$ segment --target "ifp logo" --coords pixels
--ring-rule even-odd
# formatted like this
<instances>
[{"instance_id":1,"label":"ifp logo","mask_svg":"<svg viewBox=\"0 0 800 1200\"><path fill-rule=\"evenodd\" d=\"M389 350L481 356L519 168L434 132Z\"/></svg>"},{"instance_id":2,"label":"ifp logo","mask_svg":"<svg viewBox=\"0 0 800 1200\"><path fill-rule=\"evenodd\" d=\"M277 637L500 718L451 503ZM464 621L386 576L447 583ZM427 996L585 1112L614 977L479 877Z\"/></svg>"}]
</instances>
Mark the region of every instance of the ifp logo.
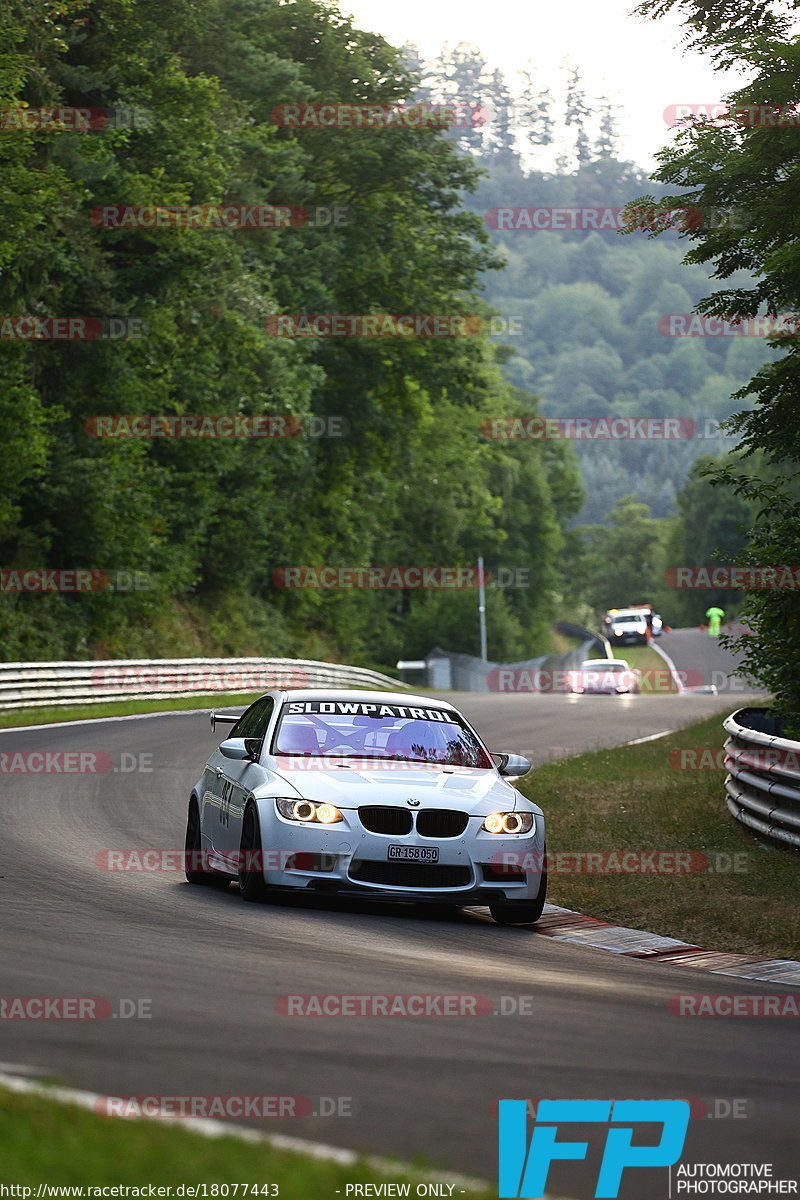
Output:
<instances>
[{"instance_id":1,"label":"ifp logo","mask_svg":"<svg viewBox=\"0 0 800 1200\"><path fill-rule=\"evenodd\" d=\"M618 1195L624 1169L630 1167L667 1167L677 1162L683 1149L690 1116L690 1104L682 1100L540 1100L529 1147L527 1139L527 1106L525 1100L500 1100L499 1105L499 1164L498 1197L502 1200L543 1198L551 1163L557 1160L581 1160L586 1158L588 1141L556 1141L559 1123L601 1124L609 1126L595 1192L595 1198L614 1198ZM654 1145L633 1145L634 1123L659 1123L662 1127L660 1141Z\"/></svg>"}]
</instances>

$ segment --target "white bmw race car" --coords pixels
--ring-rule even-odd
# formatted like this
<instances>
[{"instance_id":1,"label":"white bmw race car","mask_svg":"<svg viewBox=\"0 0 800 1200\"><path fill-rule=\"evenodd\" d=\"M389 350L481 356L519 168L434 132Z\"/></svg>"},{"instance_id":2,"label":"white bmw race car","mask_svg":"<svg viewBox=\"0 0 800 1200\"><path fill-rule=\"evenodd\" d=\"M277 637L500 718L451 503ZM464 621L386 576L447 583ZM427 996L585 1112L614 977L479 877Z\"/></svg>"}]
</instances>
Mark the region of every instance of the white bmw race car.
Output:
<instances>
[{"instance_id":1,"label":"white bmw race car","mask_svg":"<svg viewBox=\"0 0 800 1200\"><path fill-rule=\"evenodd\" d=\"M454 905L488 905L496 922L525 925L540 918L546 895L545 840L543 812L505 780L527 774L531 762L516 754L490 754L475 731L453 706L439 699L397 693L315 690L272 691L258 699L239 717L211 713L211 721L233 723L229 736L213 753L190 796L186 838L186 875L190 883L226 886L235 878L245 901L261 901L274 889Z\"/></svg>"},{"instance_id":2,"label":"white bmw race car","mask_svg":"<svg viewBox=\"0 0 800 1200\"><path fill-rule=\"evenodd\" d=\"M626 659L589 659L582 661L580 669L570 672L570 692L581 694L588 693L603 694L637 694L640 690L641 671L630 667Z\"/></svg>"}]
</instances>

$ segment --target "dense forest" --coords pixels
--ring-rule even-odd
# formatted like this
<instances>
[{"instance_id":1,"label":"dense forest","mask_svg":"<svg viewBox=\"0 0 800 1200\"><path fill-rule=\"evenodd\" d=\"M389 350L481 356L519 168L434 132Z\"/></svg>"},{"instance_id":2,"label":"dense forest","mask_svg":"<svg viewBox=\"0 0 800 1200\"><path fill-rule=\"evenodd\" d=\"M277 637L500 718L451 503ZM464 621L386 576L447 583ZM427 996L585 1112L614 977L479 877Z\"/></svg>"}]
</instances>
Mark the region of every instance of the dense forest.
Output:
<instances>
[{"instance_id":1,"label":"dense forest","mask_svg":"<svg viewBox=\"0 0 800 1200\"><path fill-rule=\"evenodd\" d=\"M738 335L733 326L727 336L671 337L665 316L691 313L712 288L707 268L682 262L689 246L677 226L655 241L643 230L624 237L618 230L620 209L647 190L660 197L667 191L630 162L620 161L614 109L606 98L586 96L578 68L563 67L563 86L558 94L536 83L534 67L508 79L489 67L476 46L445 47L438 58L424 63L413 46L407 53L425 83L416 96L431 103L478 95L488 118L474 129L452 128L449 136L485 170L475 192L465 198L465 206L482 217L503 260L503 268L485 275L484 295L500 316L497 338L510 350L503 373L517 388L541 396L540 411L555 418L682 417L696 421L696 436L673 441L576 441L586 498L577 523L606 523L615 504L629 494L648 506L654 518L676 513L676 496L697 459L731 449L736 439L717 430L720 423L743 406L731 396L776 354L761 337ZM587 210L602 230L569 230L570 212L560 216L561 229L535 228L525 210ZM708 210L701 217L708 227L738 220L736 211ZM549 151L556 168L546 172L538 163ZM503 220L513 228L496 229L498 209L509 210ZM732 283L747 281L746 272L737 272Z\"/></svg>"},{"instance_id":2,"label":"dense forest","mask_svg":"<svg viewBox=\"0 0 800 1200\"><path fill-rule=\"evenodd\" d=\"M5 659L224 653L326 657L384 666L432 647L476 651L474 589L285 588L287 565L471 565L482 553L489 572L490 658L512 660L545 650L552 619L592 613L617 599L607 588L624 567L638 593L656 593L665 563L686 544L713 552L720 529L701 514L707 486L692 464L726 447L720 440L573 444L564 440L508 442L482 436L488 419L517 415L694 417L707 430L741 406L730 397L772 353L758 338L668 338L658 331L659 315L687 312L710 290L706 268L681 264L687 246L677 230L653 242L643 233L495 230L485 214L498 206L620 206L654 185L632 164L618 161L612 106L584 96L578 70L569 71L562 103L540 86L533 70L514 82L487 68L474 48L460 46L425 64L412 47L394 48L315 0L278 4L257 0L23 0L13 0L0 15L0 161L1 411L5 467L0 482L0 651ZM468 337L277 337L280 314L461 314ZM300 127L275 118L290 105L393 106L451 98L476 106L480 116L459 125ZM97 436L101 417L284 417L284 437ZM93 569L106 583L80 595L16 591L15 570ZM262 227L219 227L174 215L202 205L264 211ZM110 115L85 127L22 120L18 114L67 107ZM87 341L18 332L64 318L95 323ZM723 531L741 545L738 518L751 510L727 505ZM552 169L542 165L554 146L562 147Z\"/></svg>"},{"instance_id":3,"label":"dense forest","mask_svg":"<svg viewBox=\"0 0 800 1200\"><path fill-rule=\"evenodd\" d=\"M472 565L481 552L494 579L499 567L532 569L535 586L491 588L494 653L515 656L544 640L555 609L564 529L582 504L578 476L569 446L507 447L479 438L479 423L518 404L487 336L334 339L280 338L270 333L270 318L282 313L481 314L479 278L495 257L480 218L462 210L459 198L475 184L478 168L438 128L288 128L271 119L277 106L300 102L395 105L414 90L402 53L313 0L281 5L255 0L102 1L26 0L3 10L2 102L6 111L60 105L136 116L95 129L10 127L0 137L3 212L0 259L6 316L134 321L137 336L66 340L5 336L0 357L0 415L4 444L1 507L2 568L89 568L142 586L59 596L14 592L6 582L0 602L0 642L4 658L216 652L296 654L388 663L441 642L456 644L474 621L475 590L288 590L275 586L276 571L294 564ZM98 437L98 417L108 415L285 414L300 424L298 436L279 438ZM102 219L122 206L232 205L298 209L305 220L279 228L152 227Z\"/></svg>"}]
</instances>

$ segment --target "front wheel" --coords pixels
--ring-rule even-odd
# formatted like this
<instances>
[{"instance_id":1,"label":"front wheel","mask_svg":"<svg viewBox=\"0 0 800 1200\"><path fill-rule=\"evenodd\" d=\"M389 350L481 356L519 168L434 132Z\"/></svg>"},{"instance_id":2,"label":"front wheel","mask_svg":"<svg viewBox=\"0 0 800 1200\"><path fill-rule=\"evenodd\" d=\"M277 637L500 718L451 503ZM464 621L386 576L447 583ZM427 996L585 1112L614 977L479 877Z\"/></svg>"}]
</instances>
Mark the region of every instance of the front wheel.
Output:
<instances>
[{"instance_id":1,"label":"front wheel","mask_svg":"<svg viewBox=\"0 0 800 1200\"><path fill-rule=\"evenodd\" d=\"M537 896L534 901L512 901L490 904L490 914L495 922L505 925L525 925L534 923L541 917L546 899L547 885L547 871L546 867L542 870L540 886Z\"/></svg>"},{"instance_id":2,"label":"front wheel","mask_svg":"<svg viewBox=\"0 0 800 1200\"><path fill-rule=\"evenodd\" d=\"M263 875L263 857L259 818L255 807L251 802L245 810L240 847L240 868L238 874L240 893L245 901L257 903L265 900L268 892Z\"/></svg>"}]
</instances>

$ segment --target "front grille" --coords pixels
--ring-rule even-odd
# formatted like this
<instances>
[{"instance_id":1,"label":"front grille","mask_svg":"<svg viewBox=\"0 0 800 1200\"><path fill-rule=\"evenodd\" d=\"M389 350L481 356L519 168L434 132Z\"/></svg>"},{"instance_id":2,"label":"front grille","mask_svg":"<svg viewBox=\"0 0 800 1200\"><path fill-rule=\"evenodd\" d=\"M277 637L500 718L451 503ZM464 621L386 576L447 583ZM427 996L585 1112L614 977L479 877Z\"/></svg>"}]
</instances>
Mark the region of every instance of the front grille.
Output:
<instances>
[{"instance_id":1,"label":"front grille","mask_svg":"<svg viewBox=\"0 0 800 1200\"><path fill-rule=\"evenodd\" d=\"M431 809L420 811L417 815L416 827L417 833L424 837L437 838L456 837L463 833L468 824L468 817L466 813L454 810L439 810Z\"/></svg>"},{"instance_id":2,"label":"front grille","mask_svg":"<svg viewBox=\"0 0 800 1200\"><path fill-rule=\"evenodd\" d=\"M429 864L397 861L391 862L383 862L367 860L358 860L351 863L348 876L355 882L379 884L389 886L424 889L467 887L473 878L470 868L465 866Z\"/></svg>"},{"instance_id":3,"label":"front grille","mask_svg":"<svg viewBox=\"0 0 800 1200\"><path fill-rule=\"evenodd\" d=\"M400 835L409 833L412 828L412 816L410 812L403 809L385 806L365 806L358 809L359 818L363 827L370 832L383 834Z\"/></svg>"}]
</instances>

